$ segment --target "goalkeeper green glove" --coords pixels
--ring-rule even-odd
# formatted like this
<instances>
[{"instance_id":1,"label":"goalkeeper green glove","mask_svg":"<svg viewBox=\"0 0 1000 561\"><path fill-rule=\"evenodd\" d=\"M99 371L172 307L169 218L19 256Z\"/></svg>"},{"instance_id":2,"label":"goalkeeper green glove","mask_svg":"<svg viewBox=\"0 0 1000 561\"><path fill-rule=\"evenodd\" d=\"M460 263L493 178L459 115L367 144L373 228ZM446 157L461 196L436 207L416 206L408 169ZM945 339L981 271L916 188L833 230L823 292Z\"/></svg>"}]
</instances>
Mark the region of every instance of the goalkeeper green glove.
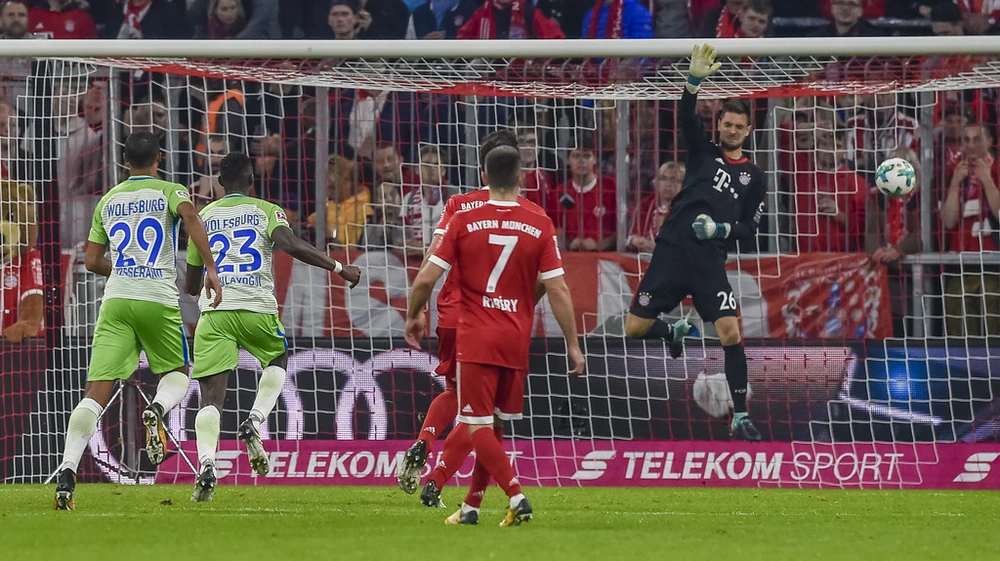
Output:
<instances>
[{"instance_id":1,"label":"goalkeeper green glove","mask_svg":"<svg viewBox=\"0 0 1000 561\"><path fill-rule=\"evenodd\" d=\"M722 63L716 61L717 52L711 45L705 44L703 45L696 45L693 50L689 67L689 82L696 86L700 83L702 79L717 71L721 67Z\"/></svg>"},{"instance_id":2,"label":"goalkeeper green glove","mask_svg":"<svg viewBox=\"0 0 1000 561\"><path fill-rule=\"evenodd\" d=\"M701 214L696 219L692 225L696 235L697 239L701 240L716 239L723 239L727 238L730 232L730 224L726 223L717 223L709 216L705 214Z\"/></svg>"}]
</instances>

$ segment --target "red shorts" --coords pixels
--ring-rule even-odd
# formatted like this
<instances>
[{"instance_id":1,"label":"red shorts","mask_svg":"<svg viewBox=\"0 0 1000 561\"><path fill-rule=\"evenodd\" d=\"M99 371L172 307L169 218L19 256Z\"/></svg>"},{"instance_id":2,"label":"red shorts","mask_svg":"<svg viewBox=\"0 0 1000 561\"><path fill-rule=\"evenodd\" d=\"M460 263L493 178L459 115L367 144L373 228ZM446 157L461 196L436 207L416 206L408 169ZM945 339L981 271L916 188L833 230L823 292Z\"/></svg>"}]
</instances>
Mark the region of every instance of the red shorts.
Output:
<instances>
[{"instance_id":1,"label":"red shorts","mask_svg":"<svg viewBox=\"0 0 1000 561\"><path fill-rule=\"evenodd\" d=\"M524 388L527 375L526 370L516 370L498 366L470 363L457 363L458 411L457 420L469 424L493 424L494 415L503 420L516 420L522 418L524 399Z\"/></svg>"},{"instance_id":2,"label":"red shorts","mask_svg":"<svg viewBox=\"0 0 1000 561\"><path fill-rule=\"evenodd\" d=\"M456 347L457 329L453 328L447 328L438 326L436 330L438 341L438 352L439 364L435 371L437 375L444 376L447 389L456 390Z\"/></svg>"}]
</instances>

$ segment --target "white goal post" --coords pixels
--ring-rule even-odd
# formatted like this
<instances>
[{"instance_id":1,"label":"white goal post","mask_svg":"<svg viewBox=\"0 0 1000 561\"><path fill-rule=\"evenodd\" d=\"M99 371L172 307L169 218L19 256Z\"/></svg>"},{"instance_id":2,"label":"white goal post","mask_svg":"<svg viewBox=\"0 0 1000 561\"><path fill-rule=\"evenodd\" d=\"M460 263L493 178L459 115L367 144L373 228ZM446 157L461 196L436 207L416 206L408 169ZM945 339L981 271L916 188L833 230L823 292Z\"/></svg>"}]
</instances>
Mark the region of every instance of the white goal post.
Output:
<instances>
[{"instance_id":1,"label":"white goal post","mask_svg":"<svg viewBox=\"0 0 1000 561\"><path fill-rule=\"evenodd\" d=\"M187 185L202 204L218 196L218 160L229 151L246 151L255 162L256 195L284 206L298 234L363 271L362 285L349 291L339 279L276 255L277 296L290 345L289 375L276 410L261 428L274 470L266 478L253 475L235 438L237 420L250 405L260 365L243 355L222 419L221 484L395 484L394 471L443 383L431 374L437 364L435 340L423 351L410 351L401 340L406 297L444 198L480 186L478 148L483 135L504 127L516 131L525 161L525 196L544 207L562 233L563 257L588 360L587 377L566 379L564 346L547 300L536 311L524 420L512 424L506 444L522 482L535 485L689 485L997 489L1000 478L986 467L1000 434L1000 222L980 196L987 181L961 183L960 205L946 204L954 169L962 160L1000 162L1000 36L954 37L445 41L0 41L0 220L5 310L37 255L42 282L23 292L44 297L45 329L24 343L0 342L0 482L41 482L57 466L68 415L81 395L103 283L83 267L83 250L95 201L121 178L123 139L133 130L151 130L162 139L164 179ZM687 140L679 133L677 107L693 46L708 41L724 57L723 69L703 82L696 112L710 133L724 97L748 103L754 128L745 150L767 174L766 213L756 240L732 248L727 272L741 316L749 363L750 410L768 442L748 449L730 441L728 391L714 327L691 315L700 335L689 339L684 358L672 361L662 344L624 338L624 318L647 264L655 233L683 176ZM137 483L191 483L197 384L169 418L175 453L157 470L142 454L137 412L155 379L142 364L131 382L121 385L81 466L81 479ZM907 158L918 168L919 188L908 199L885 199L871 189L877 163L892 155ZM575 251L572 236L615 240L614 251ZM193 300L183 295L180 303L188 337L199 315ZM664 319L692 314L689 300Z\"/></svg>"}]
</instances>

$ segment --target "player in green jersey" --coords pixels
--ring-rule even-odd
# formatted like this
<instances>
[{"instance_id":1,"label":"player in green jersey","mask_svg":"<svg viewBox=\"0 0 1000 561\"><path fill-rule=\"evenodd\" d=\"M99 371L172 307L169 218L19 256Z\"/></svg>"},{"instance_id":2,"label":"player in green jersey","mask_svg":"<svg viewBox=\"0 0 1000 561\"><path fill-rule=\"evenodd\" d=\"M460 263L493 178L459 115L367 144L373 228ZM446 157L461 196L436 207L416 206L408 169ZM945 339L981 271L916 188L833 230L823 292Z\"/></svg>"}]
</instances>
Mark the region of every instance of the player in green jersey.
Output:
<instances>
[{"instance_id":1,"label":"player in green jersey","mask_svg":"<svg viewBox=\"0 0 1000 561\"><path fill-rule=\"evenodd\" d=\"M268 459L259 434L259 427L273 410L286 376L287 346L274 293L272 254L275 249L286 252L300 261L337 273L354 288L361 277L357 266L345 266L295 236L282 209L277 205L249 196L254 180L252 161L244 153L232 152L221 161L219 179L226 196L206 206L201 212L208 234L212 258L226 292L226 301L214 308L205 296L200 297L201 317L196 328L194 348L195 356L193 377L199 381L201 400L195 422L200 469L192 501L211 501L216 483L215 459L220 429L220 419L226 395L229 374L237 368L240 347L259 360L263 369L255 400L248 417L239 427L238 436L246 445L251 466L261 476L269 471ZM199 253L188 253L187 291L194 296L200 293L204 260Z\"/></svg>"},{"instance_id":2,"label":"player in green jersey","mask_svg":"<svg viewBox=\"0 0 1000 561\"><path fill-rule=\"evenodd\" d=\"M124 153L130 177L103 196L95 210L85 258L86 267L91 272L108 277L95 329L84 397L69 417L62 464L57 474L57 486L54 508L61 510L73 510L76 474L82 455L97 427L99 418L113 395L115 381L128 379L137 368L141 350L145 351L150 370L160 376L155 396L141 416L147 431L146 451L153 465L163 462L166 450L166 432L163 415L181 402L188 389L189 352L180 316L176 278L176 249L179 220L184 221L194 253L211 257L207 233L185 186L156 179L161 156L158 138L147 132L135 132L126 139ZM221 302L220 280L213 265L208 271L205 292L213 307ZM110 247L110 259L105 255Z\"/></svg>"}]
</instances>

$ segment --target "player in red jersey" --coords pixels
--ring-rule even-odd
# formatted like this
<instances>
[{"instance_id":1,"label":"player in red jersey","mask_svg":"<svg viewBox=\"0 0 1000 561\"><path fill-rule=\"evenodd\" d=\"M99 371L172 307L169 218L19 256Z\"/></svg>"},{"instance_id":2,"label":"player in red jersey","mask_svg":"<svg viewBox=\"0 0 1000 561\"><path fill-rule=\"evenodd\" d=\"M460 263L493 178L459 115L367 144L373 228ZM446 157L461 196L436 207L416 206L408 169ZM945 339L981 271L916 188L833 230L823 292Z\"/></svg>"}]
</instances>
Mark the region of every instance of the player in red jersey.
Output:
<instances>
[{"instance_id":1,"label":"player in red jersey","mask_svg":"<svg viewBox=\"0 0 1000 561\"><path fill-rule=\"evenodd\" d=\"M532 518L532 508L524 496L500 441L490 429L496 420L515 420L521 418L537 280L544 284L554 314L566 339L571 376L583 373L584 361L578 343L572 300L565 282L554 227L550 219L520 203L517 195L521 180L519 150L504 145L489 152L485 164L490 196L484 205L454 214L437 250L430 256L413 283L407 314L406 340L417 349L427 327L423 310L437 281L448 269L457 279L461 308L457 329L457 367L458 421L465 424L478 460L509 496L509 508L501 526L512 526ZM471 488L465 503L446 523L477 523L479 507L471 504L477 491Z\"/></svg>"},{"instance_id":2,"label":"player in red jersey","mask_svg":"<svg viewBox=\"0 0 1000 561\"><path fill-rule=\"evenodd\" d=\"M456 276L448 275L438 295L438 318L436 331L438 342L438 352L439 364L435 373L445 378L446 390L436 397L429 407L416 441L408 449L397 475L400 488L409 494L414 494L419 484L419 480L434 443L454 421L457 414L457 394L455 384L455 343L457 320L460 305ZM485 188L455 196L448 199L422 266L426 265L427 259L437 249L451 219L458 212L481 206L489 199L489 188ZM487 154L498 146L518 147L517 136L511 130L500 130L485 137L479 149L479 162L485 162ZM483 184L488 183L484 170L482 174ZM500 429L502 438L502 424Z\"/></svg>"}]
</instances>

